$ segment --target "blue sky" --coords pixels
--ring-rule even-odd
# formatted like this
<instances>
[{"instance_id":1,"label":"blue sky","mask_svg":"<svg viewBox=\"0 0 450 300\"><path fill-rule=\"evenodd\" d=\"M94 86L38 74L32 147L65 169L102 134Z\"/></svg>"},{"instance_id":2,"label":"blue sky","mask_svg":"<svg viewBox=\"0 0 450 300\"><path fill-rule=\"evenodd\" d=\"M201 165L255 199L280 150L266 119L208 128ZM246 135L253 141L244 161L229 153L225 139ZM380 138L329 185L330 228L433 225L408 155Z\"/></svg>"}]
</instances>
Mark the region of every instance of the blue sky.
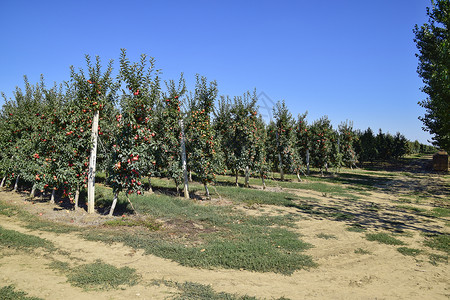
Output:
<instances>
[{"instance_id":1,"label":"blue sky","mask_svg":"<svg viewBox=\"0 0 450 300\"><path fill-rule=\"evenodd\" d=\"M430 136L421 129L422 124L417 118L425 112L417 103L426 97L420 90L422 83L416 72L417 62L413 30L414 25L427 22L426 7L431 5L429 0L388 0L366 1L357 0L291 1L170 1L44 1L0 0L0 89L10 98L16 86L23 87L23 74L34 84L43 73L48 85L69 79L69 66L84 67L84 54L99 55L105 64L111 58L117 62L121 48L126 48L131 60L137 60L142 52L155 58L157 67L163 70L163 79L177 79L182 71L187 79L188 89L193 90L196 73L217 81L220 94L234 96L256 88L258 92L263 92L274 102L283 99L294 116L308 111L308 121L311 122L327 114L335 127L344 120L352 120L355 128L364 129L370 127L377 132L379 128L394 135L398 130L409 139L426 143Z\"/></svg>"}]
</instances>

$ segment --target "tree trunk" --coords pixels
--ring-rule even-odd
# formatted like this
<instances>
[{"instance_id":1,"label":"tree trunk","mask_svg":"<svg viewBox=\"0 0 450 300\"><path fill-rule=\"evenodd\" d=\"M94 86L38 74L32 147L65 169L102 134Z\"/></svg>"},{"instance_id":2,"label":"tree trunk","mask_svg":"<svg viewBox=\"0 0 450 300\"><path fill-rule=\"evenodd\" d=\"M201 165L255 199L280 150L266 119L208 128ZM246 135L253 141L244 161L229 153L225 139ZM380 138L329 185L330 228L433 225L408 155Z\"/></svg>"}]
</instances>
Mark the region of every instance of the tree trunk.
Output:
<instances>
[{"instance_id":1,"label":"tree trunk","mask_svg":"<svg viewBox=\"0 0 450 300\"><path fill-rule=\"evenodd\" d=\"M113 216L114 211L116 206L118 197L118 193L116 193L115 192L113 201L109 214L109 216Z\"/></svg>"},{"instance_id":2,"label":"tree trunk","mask_svg":"<svg viewBox=\"0 0 450 300\"><path fill-rule=\"evenodd\" d=\"M246 166L245 171L245 182L244 186L248 188L249 186L249 168L250 167Z\"/></svg>"},{"instance_id":3,"label":"tree trunk","mask_svg":"<svg viewBox=\"0 0 450 300\"><path fill-rule=\"evenodd\" d=\"M184 128L183 119L180 119L181 137L181 152L182 164L184 183L184 198L189 199L189 195L188 178L187 169L186 152L185 143Z\"/></svg>"},{"instance_id":4,"label":"tree trunk","mask_svg":"<svg viewBox=\"0 0 450 300\"><path fill-rule=\"evenodd\" d=\"M261 174L262 183L263 185L263 189L266 189L265 179L264 178L264 174Z\"/></svg>"},{"instance_id":5,"label":"tree trunk","mask_svg":"<svg viewBox=\"0 0 450 300\"><path fill-rule=\"evenodd\" d=\"M4 176L1 182L0 187L4 187L5 182L6 180L6 176Z\"/></svg>"},{"instance_id":6,"label":"tree trunk","mask_svg":"<svg viewBox=\"0 0 450 300\"><path fill-rule=\"evenodd\" d=\"M209 190L207 184L208 183L204 183L204 186L207 199L210 199L210 195Z\"/></svg>"},{"instance_id":7,"label":"tree trunk","mask_svg":"<svg viewBox=\"0 0 450 300\"><path fill-rule=\"evenodd\" d=\"M235 172L235 184L238 188L239 185L238 180L239 176L239 172L237 169Z\"/></svg>"},{"instance_id":8,"label":"tree trunk","mask_svg":"<svg viewBox=\"0 0 450 300\"><path fill-rule=\"evenodd\" d=\"M139 216L139 215L135 209L132 203L129 199L128 192L127 195L127 200L135 213L136 213L137 216Z\"/></svg>"},{"instance_id":9,"label":"tree trunk","mask_svg":"<svg viewBox=\"0 0 450 300\"><path fill-rule=\"evenodd\" d=\"M281 181L284 181L284 173L282 160L281 155L282 154L278 153L279 159L280 164L279 162L280 175Z\"/></svg>"},{"instance_id":10,"label":"tree trunk","mask_svg":"<svg viewBox=\"0 0 450 300\"><path fill-rule=\"evenodd\" d=\"M16 191L18 190L18 188L19 176L20 178L19 174L16 178L15 185L14 184L14 189L12 190Z\"/></svg>"},{"instance_id":11,"label":"tree trunk","mask_svg":"<svg viewBox=\"0 0 450 300\"><path fill-rule=\"evenodd\" d=\"M79 203L79 199L80 191L79 184L77 184L77 187L75 195L74 204L74 210L77 210L78 208Z\"/></svg>"},{"instance_id":12,"label":"tree trunk","mask_svg":"<svg viewBox=\"0 0 450 300\"><path fill-rule=\"evenodd\" d=\"M279 165L280 175L281 181L284 181L284 176L283 167L282 156L280 152L278 152ZM277 130L276 134L277 150L280 151L280 147L278 131Z\"/></svg>"},{"instance_id":13,"label":"tree trunk","mask_svg":"<svg viewBox=\"0 0 450 300\"><path fill-rule=\"evenodd\" d=\"M177 196L180 196L179 185L178 187L178 182L175 178L174 181L174 182L176 186L176 192Z\"/></svg>"},{"instance_id":14,"label":"tree trunk","mask_svg":"<svg viewBox=\"0 0 450 300\"><path fill-rule=\"evenodd\" d=\"M92 215L95 211L95 185L96 163L97 150L98 134L99 113L98 109L94 115L92 125L92 133L91 135L92 145L89 162L88 183L88 213Z\"/></svg>"},{"instance_id":15,"label":"tree trunk","mask_svg":"<svg viewBox=\"0 0 450 300\"><path fill-rule=\"evenodd\" d=\"M192 179L192 172L193 171L189 170L189 182L190 182L194 181Z\"/></svg>"},{"instance_id":16,"label":"tree trunk","mask_svg":"<svg viewBox=\"0 0 450 300\"><path fill-rule=\"evenodd\" d=\"M309 176L310 172L310 156L309 149L307 149L306 152L306 159L307 173Z\"/></svg>"},{"instance_id":17,"label":"tree trunk","mask_svg":"<svg viewBox=\"0 0 450 300\"><path fill-rule=\"evenodd\" d=\"M36 184L33 184L32 191L31 189L30 196L28 197L33 198L34 198L36 189Z\"/></svg>"},{"instance_id":18,"label":"tree trunk","mask_svg":"<svg viewBox=\"0 0 450 300\"><path fill-rule=\"evenodd\" d=\"M300 172L298 171L297 170L296 174L299 182L303 181L302 180L300 176Z\"/></svg>"},{"instance_id":19,"label":"tree trunk","mask_svg":"<svg viewBox=\"0 0 450 300\"><path fill-rule=\"evenodd\" d=\"M145 191L151 194L153 194L153 191L151 183L151 178L152 177L148 176L149 187L147 191Z\"/></svg>"},{"instance_id":20,"label":"tree trunk","mask_svg":"<svg viewBox=\"0 0 450 300\"><path fill-rule=\"evenodd\" d=\"M54 188L52 191L50 202L51 204L55 204L55 197L56 191Z\"/></svg>"}]
</instances>

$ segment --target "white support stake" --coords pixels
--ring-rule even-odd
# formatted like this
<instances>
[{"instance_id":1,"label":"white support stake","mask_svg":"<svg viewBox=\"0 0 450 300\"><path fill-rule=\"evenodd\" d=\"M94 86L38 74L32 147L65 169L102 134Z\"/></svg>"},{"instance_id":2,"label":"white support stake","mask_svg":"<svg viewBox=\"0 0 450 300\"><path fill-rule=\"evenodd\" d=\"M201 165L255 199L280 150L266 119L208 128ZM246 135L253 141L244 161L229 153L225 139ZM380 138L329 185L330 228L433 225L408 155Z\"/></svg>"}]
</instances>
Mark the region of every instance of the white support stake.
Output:
<instances>
[{"instance_id":1,"label":"white support stake","mask_svg":"<svg viewBox=\"0 0 450 300\"><path fill-rule=\"evenodd\" d=\"M98 109L94 115L92 125L92 133L91 135L92 145L89 162L88 183L88 213L92 215L95 211L95 185L96 163L97 150L98 134L99 113Z\"/></svg>"}]
</instances>

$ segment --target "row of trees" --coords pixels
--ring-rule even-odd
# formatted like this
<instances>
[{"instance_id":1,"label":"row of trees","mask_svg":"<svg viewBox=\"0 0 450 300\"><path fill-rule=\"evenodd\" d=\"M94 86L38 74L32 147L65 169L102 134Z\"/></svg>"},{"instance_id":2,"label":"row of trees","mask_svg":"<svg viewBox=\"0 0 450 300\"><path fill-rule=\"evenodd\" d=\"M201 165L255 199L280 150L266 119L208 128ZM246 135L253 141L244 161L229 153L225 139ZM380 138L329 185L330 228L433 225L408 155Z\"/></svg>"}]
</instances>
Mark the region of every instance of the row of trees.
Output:
<instances>
[{"instance_id":1,"label":"row of trees","mask_svg":"<svg viewBox=\"0 0 450 300\"><path fill-rule=\"evenodd\" d=\"M188 184L188 173L195 173L209 197L208 184L215 180L215 174L232 173L236 178L236 184L240 174L245 174L247 187L249 176L259 176L263 182L268 172L278 170L284 180L284 173L302 174L309 171L309 165L318 167L322 172L330 167L355 166L358 156L363 160L387 159L404 155L408 149L408 141L401 135L392 136L380 133L375 138L369 129L362 134L354 130L351 122L344 122L334 131L328 118L324 117L310 124L306 121L306 113L294 118L282 100L274 108L274 121L266 125L258 111L256 91L232 98L218 95L217 83L197 75L195 90L188 94L182 74L178 81L167 81L163 89L159 72L155 68L154 59L142 55L138 62L129 62L125 50L121 50L119 75L113 77L112 60L103 71L99 57L93 63L87 55L87 68L78 70L71 68L70 81L48 88L43 81L32 86L25 77L25 89L16 88L13 99L5 99L0 118L0 173L4 175L1 185L16 182L21 178L32 186L31 196L37 191L52 191L51 202L55 199L56 191L69 198L77 207L81 188L88 188L88 212L94 212L95 169L105 170L108 184L115 192L111 215L120 192L141 194L145 192L143 178L148 178L150 193L152 177L165 177L173 179L177 187L183 186L185 197L189 197Z\"/></svg>"},{"instance_id":2,"label":"row of trees","mask_svg":"<svg viewBox=\"0 0 450 300\"><path fill-rule=\"evenodd\" d=\"M369 128L363 132L359 131L356 132L357 136L356 142L354 146L360 162L370 162L397 159L407 154L428 153L434 153L437 149L432 146L422 144L417 141L412 142L407 140L402 134L398 133L394 136L388 133L383 133L380 128L378 134L374 135L373 131Z\"/></svg>"}]
</instances>

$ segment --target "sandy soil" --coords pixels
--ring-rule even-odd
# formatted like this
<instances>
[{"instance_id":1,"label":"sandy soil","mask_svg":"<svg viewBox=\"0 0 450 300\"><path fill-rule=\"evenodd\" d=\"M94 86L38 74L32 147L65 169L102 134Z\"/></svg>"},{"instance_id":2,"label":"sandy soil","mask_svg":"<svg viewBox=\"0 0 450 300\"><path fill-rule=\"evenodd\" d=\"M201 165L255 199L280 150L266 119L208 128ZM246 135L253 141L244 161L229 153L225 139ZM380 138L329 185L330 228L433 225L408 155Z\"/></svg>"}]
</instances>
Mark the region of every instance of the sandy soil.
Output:
<instances>
[{"instance_id":1,"label":"sandy soil","mask_svg":"<svg viewBox=\"0 0 450 300\"><path fill-rule=\"evenodd\" d=\"M285 208L265 206L239 208L251 214L272 214L294 213L300 215L296 230L306 242L315 246L306 251L320 265L316 268L298 271L290 276L276 274L222 269L206 270L184 267L174 262L137 251L121 244L108 245L84 240L75 233L65 234L28 230L14 217L0 216L0 225L5 228L51 240L59 249L70 253L65 255L44 253L33 255L2 249L0 253L0 287L11 284L33 296L49 299L164 299L172 297L177 290L163 286L150 285L150 281L163 279L179 282L189 281L213 286L213 290L268 299L283 297L296 299L450 299L450 269L448 263L430 264L428 253L439 253L423 245L423 232L437 232L449 234L449 218L427 218L396 207L402 195L418 185L423 189L428 189L421 184L427 184L431 190L440 185L445 192L420 203L420 207L431 209L435 203L448 199L448 181L437 175L420 174L415 177L401 176L380 189L371 191L360 200L351 203L343 197L331 197L310 191L282 189L303 196L314 197L316 201L303 201L325 212L333 207L353 216L351 223L363 224L372 232L400 232L397 238L407 243L408 247L422 249L427 252L415 257L405 256L397 251L398 247L367 241L362 233L345 230L351 222L329 219L294 208ZM53 259L69 262L88 263L99 259L119 267L128 266L136 269L142 276L141 284L112 291L85 291L81 288L73 287L58 272L46 266ZM9 203L15 203L42 217L82 225L100 224L106 217L92 217L81 211L76 212L63 210L51 204L26 201L20 195L8 192L0 192L0 199ZM356 253L355 250L365 250L367 254Z\"/></svg>"}]
</instances>

